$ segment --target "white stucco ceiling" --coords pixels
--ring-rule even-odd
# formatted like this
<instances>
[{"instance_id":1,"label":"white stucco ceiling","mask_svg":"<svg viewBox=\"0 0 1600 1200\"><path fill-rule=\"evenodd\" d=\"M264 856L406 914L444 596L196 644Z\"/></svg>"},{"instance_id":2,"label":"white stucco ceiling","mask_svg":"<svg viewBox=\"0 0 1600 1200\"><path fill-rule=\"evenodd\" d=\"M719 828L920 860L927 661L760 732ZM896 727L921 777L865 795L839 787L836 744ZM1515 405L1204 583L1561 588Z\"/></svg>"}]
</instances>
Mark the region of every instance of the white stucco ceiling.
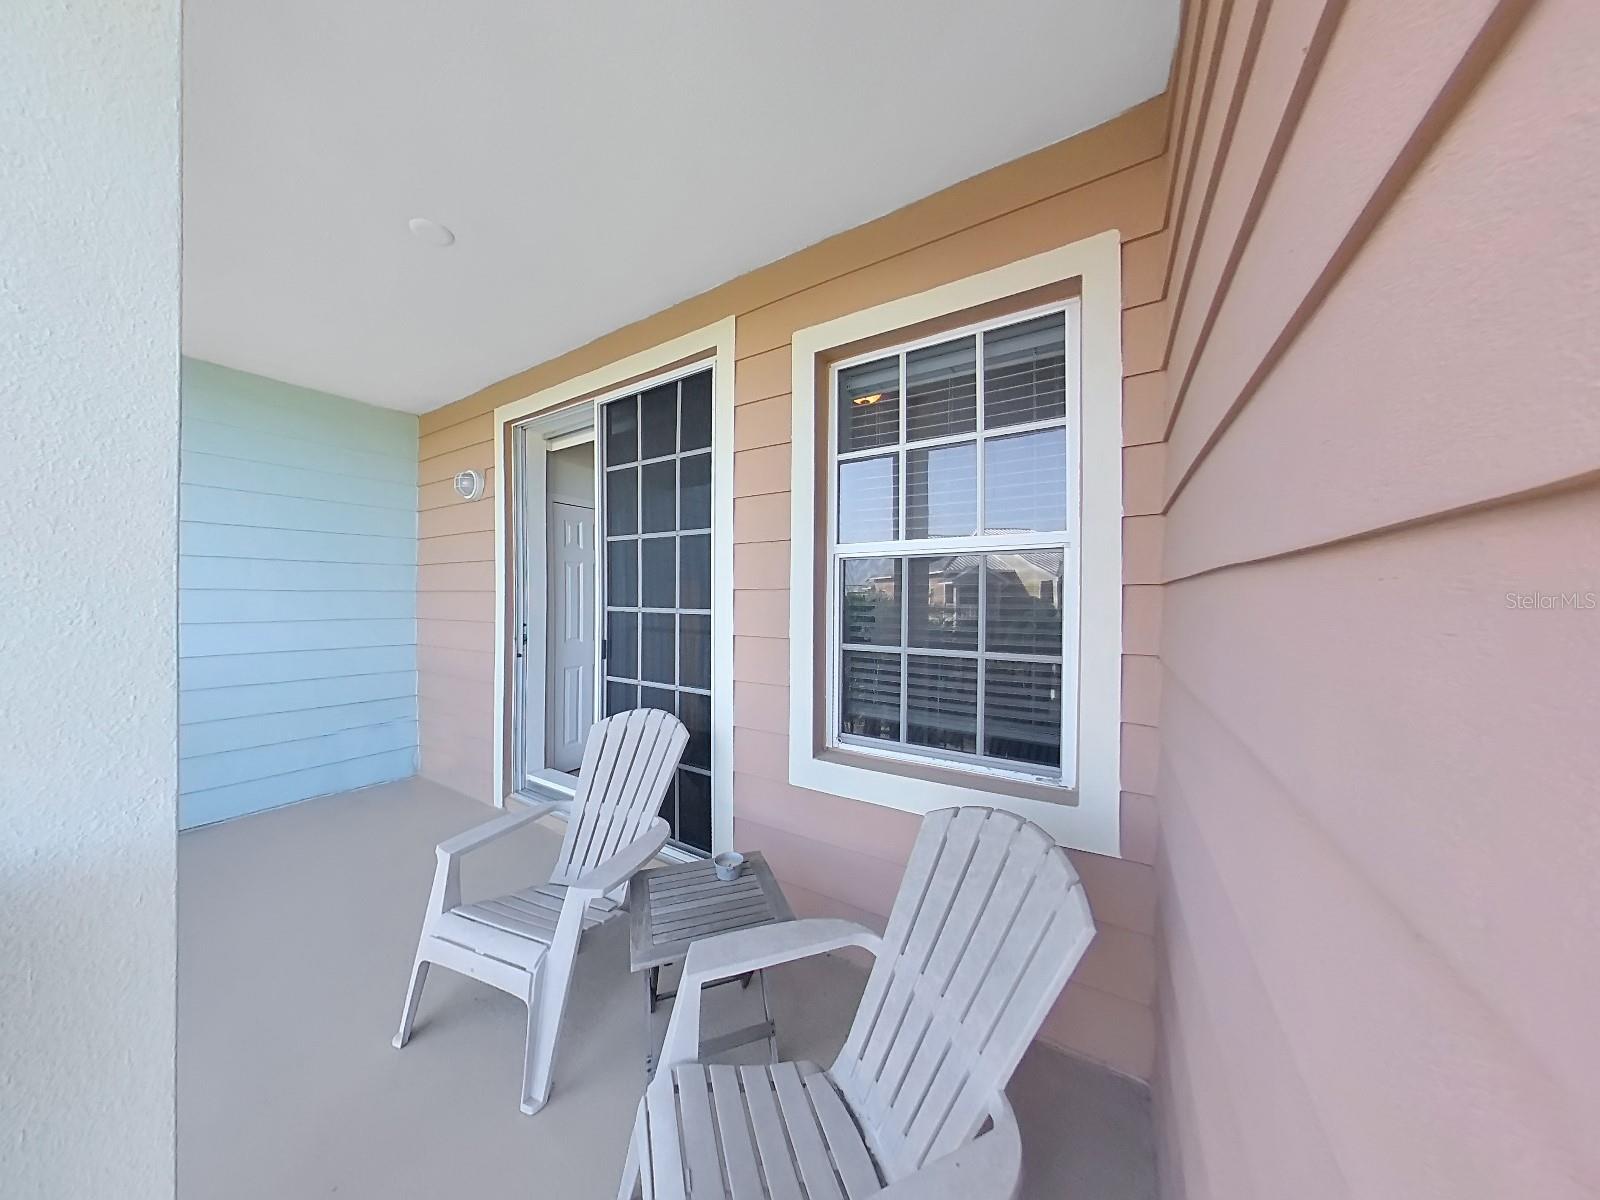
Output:
<instances>
[{"instance_id":1,"label":"white stucco ceiling","mask_svg":"<svg viewBox=\"0 0 1600 1200\"><path fill-rule=\"evenodd\" d=\"M185 5L184 348L189 355L390 407L422 412L942 187L1107 120L1163 89L1177 32L1178 0L628 0L456 0L188 0ZM428 216L455 231L456 245L441 250L410 235L407 221Z\"/></svg>"}]
</instances>

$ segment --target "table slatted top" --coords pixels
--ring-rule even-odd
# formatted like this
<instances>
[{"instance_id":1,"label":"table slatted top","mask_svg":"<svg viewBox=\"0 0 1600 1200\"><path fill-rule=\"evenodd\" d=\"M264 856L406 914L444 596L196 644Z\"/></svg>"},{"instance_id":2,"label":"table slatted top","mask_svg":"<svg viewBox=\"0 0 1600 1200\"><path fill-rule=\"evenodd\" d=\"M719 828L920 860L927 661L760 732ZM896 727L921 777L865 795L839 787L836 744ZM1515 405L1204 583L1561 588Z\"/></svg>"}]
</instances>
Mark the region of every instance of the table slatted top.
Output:
<instances>
[{"instance_id":1,"label":"table slatted top","mask_svg":"<svg viewBox=\"0 0 1600 1200\"><path fill-rule=\"evenodd\" d=\"M718 933L795 919L764 857L758 852L750 852L737 879L725 882L717 879L713 862L706 860L643 871L634 876L629 885L630 932L630 965L633 972L684 960L693 941Z\"/></svg>"}]
</instances>

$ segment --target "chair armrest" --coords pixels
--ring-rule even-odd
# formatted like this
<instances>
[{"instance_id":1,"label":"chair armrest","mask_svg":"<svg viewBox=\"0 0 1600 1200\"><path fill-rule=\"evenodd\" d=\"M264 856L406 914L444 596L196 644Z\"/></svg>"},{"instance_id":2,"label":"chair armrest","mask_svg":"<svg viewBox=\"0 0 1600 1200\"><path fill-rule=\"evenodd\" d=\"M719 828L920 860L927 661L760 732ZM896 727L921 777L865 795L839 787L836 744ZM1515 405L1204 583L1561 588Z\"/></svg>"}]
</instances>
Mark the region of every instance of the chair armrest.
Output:
<instances>
[{"instance_id":1,"label":"chair armrest","mask_svg":"<svg viewBox=\"0 0 1600 1200\"><path fill-rule=\"evenodd\" d=\"M516 813L505 814L439 843L436 848L436 869L426 912L427 920L442 915L460 904L460 859L463 854L483 846L561 807L560 802L546 802Z\"/></svg>"},{"instance_id":2,"label":"chair armrest","mask_svg":"<svg viewBox=\"0 0 1600 1200\"><path fill-rule=\"evenodd\" d=\"M700 1032L699 1024L701 989L711 982L849 946L861 947L876 955L881 947L881 937L861 924L839 919L814 918L760 926L716 935L695 942L689 949L664 1042L661 1061L667 1068L699 1057Z\"/></svg>"},{"instance_id":3,"label":"chair armrest","mask_svg":"<svg viewBox=\"0 0 1600 1200\"><path fill-rule=\"evenodd\" d=\"M581 893L588 899L609 892L627 882L631 877L650 863L664 846L670 834L669 826L664 819L656 817L642 834L603 862L592 868L569 885L569 894Z\"/></svg>"},{"instance_id":4,"label":"chair armrest","mask_svg":"<svg viewBox=\"0 0 1600 1200\"><path fill-rule=\"evenodd\" d=\"M991 1111L992 1129L953 1151L927 1163L920 1169L872 1194L872 1200L1015 1200L1021 1184L1021 1152L1020 1137L1013 1111L1002 1094Z\"/></svg>"},{"instance_id":5,"label":"chair armrest","mask_svg":"<svg viewBox=\"0 0 1600 1200\"><path fill-rule=\"evenodd\" d=\"M666 822L658 816L644 833L603 862L568 884L550 943L549 962L557 972L569 972L581 938L583 917L591 900L624 883L651 860L665 843L670 831Z\"/></svg>"},{"instance_id":6,"label":"chair armrest","mask_svg":"<svg viewBox=\"0 0 1600 1200\"><path fill-rule=\"evenodd\" d=\"M684 984L703 984L849 946L857 946L877 955L882 938L865 926L848 920L824 918L809 918L748 928L715 935L699 940L691 946L685 962L682 978Z\"/></svg>"},{"instance_id":7,"label":"chair armrest","mask_svg":"<svg viewBox=\"0 0 1600 1200\"><path fill-rule=\"evenodd\" d=\"M446 858L476 849L554 811L561 806L560 802L551 801L539 804L520 812L506 814L465 831L438 844L437 853L441 859Z\"/></svg>"}]
</instances>

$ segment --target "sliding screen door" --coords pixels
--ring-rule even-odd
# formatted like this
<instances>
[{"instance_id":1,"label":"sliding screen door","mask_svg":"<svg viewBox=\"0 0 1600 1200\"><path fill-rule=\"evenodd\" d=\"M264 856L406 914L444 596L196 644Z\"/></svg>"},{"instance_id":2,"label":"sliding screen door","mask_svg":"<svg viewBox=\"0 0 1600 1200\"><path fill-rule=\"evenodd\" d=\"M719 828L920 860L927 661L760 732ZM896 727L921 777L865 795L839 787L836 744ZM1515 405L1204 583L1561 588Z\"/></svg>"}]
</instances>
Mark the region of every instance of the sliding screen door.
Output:
<instances>
[{"instance_id":1,"label":"sliding screen door","mask_svg":"<svg viewBox=\"0 0 1600 1200\"><path fill-rule=\"evenodd\" d=\"M712 841L711 713L712 603L712 380L710 368L605 403L600 421L603 486L605 632L602 651L605 674L604 705L606 716L644 706L676 713L691 735L674 784L661 809L679 843L709 853ZM715 687L732 686L729 680L716 680Z\"/></svg>"}]
</instances>

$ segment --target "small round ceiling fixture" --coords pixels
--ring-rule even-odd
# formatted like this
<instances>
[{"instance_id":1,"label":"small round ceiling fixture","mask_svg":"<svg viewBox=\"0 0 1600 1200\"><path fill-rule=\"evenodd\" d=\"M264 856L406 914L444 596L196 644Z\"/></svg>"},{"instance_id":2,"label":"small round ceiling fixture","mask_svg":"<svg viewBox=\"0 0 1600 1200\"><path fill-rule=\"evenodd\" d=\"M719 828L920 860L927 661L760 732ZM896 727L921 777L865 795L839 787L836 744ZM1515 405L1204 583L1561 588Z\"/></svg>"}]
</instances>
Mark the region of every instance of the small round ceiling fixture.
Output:
<instances>
[{"instance_id":1,"label":"small round ceiling fixture","mask_svg":"<svg viewBox=\"0 0 1600 1200\"><path fill-rule=\"evenodd\" d=\"M455 235L449 228L433 220L422 217L414 217L407 223L411 233L420 240L428 244L439 247L451 246L455 240Z\"/></svg>"},{"instance_id":2,"label":"small round ceiling fixture","mask_svg":"<svg viewBox=\"0 0 1600 1200\"><path fill-rule=\"evenodd\" d=\"M454 487L458 494L465 500L474 500L480 497L483 493L485 482L483 472L468 469L457 473L454 480Z\"/></svg>"}]
</instances>

